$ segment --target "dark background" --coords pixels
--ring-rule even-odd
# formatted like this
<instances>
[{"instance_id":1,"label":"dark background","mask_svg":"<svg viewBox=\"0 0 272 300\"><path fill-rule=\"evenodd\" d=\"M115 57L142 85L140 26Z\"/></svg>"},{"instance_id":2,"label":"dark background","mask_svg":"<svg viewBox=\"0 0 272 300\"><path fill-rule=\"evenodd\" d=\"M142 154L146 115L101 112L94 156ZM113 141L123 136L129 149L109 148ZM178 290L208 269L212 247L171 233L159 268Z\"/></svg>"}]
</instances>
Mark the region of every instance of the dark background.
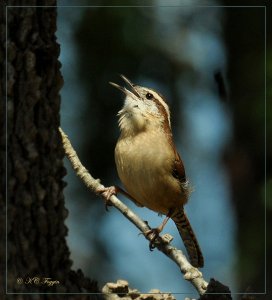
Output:
<instances>
[{"instance_id":1,"label":"dark background","mask_svg":"<svg viewBox=\"0 0 272 300\"><path fill-rule=\"evenodd\" d=\"M105 185L119 184L114 164L114 147L119 134L116 115L123 102L121 94L108 85L108 81L121 82L118 74L122 73L136 83L156 89L167 98L172 114L172 126L176 145L183 158L188 176L195 190L185 208L201 245L205 259L204 278L213 277L229 286L233 293L264 293L271 288L271 203L272 186L271 173L271 83L272 65L270 21L271 9L266 1L206 1L196 0L191 2L167 1L59 1L57 11L53 0L43 2L14 0L1 3L0 28L1 97L8 101L1 103L1 170L6 169L7 181L2 177L0 199L4 219L4 200L7 196L7 223L1 221L1 229L7 229L7 287L9 291L42 292L49 289L42 286L18 285L17 277L50 276L61 281L60 285L49 290L57 292L96 292L108 281L115 281L120 278L128 280L131 286L145 293L152 288L187 294L195 291L182 278L175 265L155 251L151 253L145 240L138 236L138 231L113 208L106 214L102 200L90 193L75 175L66 159L67 176L63 180L66 172L63 166L64 155L58 132L59 123L69 136L82 161L94 177L99 177ZM128 199L122 199L153 227L161 223L161 218L153 212L135 207ZM164 230L174 236L174 244L183 250L183 245L171 221ZM7 2L18 7L8 8L8 19L5 15ZM5 278L0 277L0 286L4 286ZM1 258L5 257L5 249L1 247ZM186 296L176 294L178 300ZM81 294L79 299L90 299ZM0 265L6 268L3 258ZM45 6L37 9L36 4ZM88 280L86 276L99 282ZM47 299L46 295L37 298Z\"/></svg>"},{"instance_id":2,"label":"dark background","mask_svg":"<svg viewBox=\"0 0 272 300\"><path fill-rule=\"evenodd\" d=\"M146 7L120 7L74 8L73 13L67 8L59 8L59 33L59 40L63 39L61 27L74 22L70 29L66 31L66 41L62 44L63 75L67 80L64 86L62 104L63 110L62 121L83 162L95 177L101 178L106 185L119 184L114 164L113 153L118 134L116 114L122 105L122 96L108 85L108 81L121 82L117 74L124 74L134 82L157 89L167 97L171 109L173 129L177 144L195 188L193 198L188 205L188 212L206 254L206 266L203 273L208 277L214 277L231 286L233 292L265 292L265 215L267 219L267 231L270 227L271 207L269 197L271 193L271 143L265 138L271 136L271 111L269 107L271 94L265 95L265 71L269 81L271 74L271 44L265 34L265 16L270 8L262 7L249 7L266 5L261 1L241 1L242 7L229 7L240 3L225 1L195 1L194 5L185 7L181 4L174 8L160 8L161 15L157 15L155 9ZM70 226L69 241L74 259L86 272L103 281L122 276L129 279L135 287L147 289L161 284L160 280L141 276L141 263L158 264L146 251L145 243L141 244L141 259L135 258L139 254L137 232L125 233L130 225L122 221L119 215L112 217L115 212L105 213L100 201L93 200L80 182L70 174L67 179L71 188L65 192L71 214L67 221ZM111 243L112 235L119 240L126 238L131 247L117 246L120 241ZM124 2L97 1L97 6L124 4ZM176 283L173 292L188 291L189 287ZM125 1L125 5L146 5L146 2ZM142 209L139 214L152 219L152 213L146 216ZM271 248L271 239L267 238L267 249ZM69 49L69 54L64 53L71 43L74 50ZM135 260L139 270L135 271L132 256ZM71 91L70 83L75 85L76 92ZM171 5L177 2L166 3L162 1L160 5ZM156 1L148 1L148 5L157 5ZM174 226L167 231L174 235ZM76 246L81 239L80 251ZM267 55L265 61L265 45L267 45ZM154 218L154 225L161 221ZM75 232L80 232L81 237L75 236ZM265 198L268 204L265 213ZM92 256L85 249L91 249ZM156 257L164 267L160 257Z\"/></svg>"}]
</instances>

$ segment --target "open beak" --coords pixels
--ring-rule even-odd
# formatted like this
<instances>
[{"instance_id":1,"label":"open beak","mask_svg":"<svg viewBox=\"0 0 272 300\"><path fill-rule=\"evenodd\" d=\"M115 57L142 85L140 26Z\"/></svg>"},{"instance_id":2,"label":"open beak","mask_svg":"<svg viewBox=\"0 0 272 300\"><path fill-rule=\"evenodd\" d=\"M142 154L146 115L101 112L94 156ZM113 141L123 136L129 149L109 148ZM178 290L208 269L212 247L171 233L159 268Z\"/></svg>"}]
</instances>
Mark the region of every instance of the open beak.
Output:
<instances>
[{"instance_id":1,"label":"open beak","mask_svg":"<svg viewBox=\"0 0 272 300\"><path fill-rule=\"evenodd\" d=\"M108 83L110 84L116 88L120 90L127 95L133 95L139 98L140 98L140 96L136 89L134 84L127 78L123 75L121 74L120 76L128 85L131 89L131 90L126 89L126 88L119 85L115 83L111 82Z\"/></svg>"}]
</instances>

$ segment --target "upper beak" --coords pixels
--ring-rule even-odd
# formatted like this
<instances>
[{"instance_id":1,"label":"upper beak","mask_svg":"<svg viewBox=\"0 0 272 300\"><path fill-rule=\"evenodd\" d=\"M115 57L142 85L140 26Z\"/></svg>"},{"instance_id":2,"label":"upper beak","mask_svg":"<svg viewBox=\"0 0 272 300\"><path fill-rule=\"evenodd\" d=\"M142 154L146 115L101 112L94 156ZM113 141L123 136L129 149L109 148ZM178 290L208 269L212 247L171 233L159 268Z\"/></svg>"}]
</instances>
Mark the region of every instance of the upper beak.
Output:
<instances>
[{"instance_id":1,"label":"upper beak","mask_svg":"<svg viewBox=\"0 0 272 300\"><path fill-rule=\"evenodd\" d=\"M131 89L131 90L126 89L126 88L119 85L115 83L111 82L109 82L111 85L117 88L127 95L132 94L140 98L140 96L136 89L134 84L127 78L123 75L121 73L120 77L128 84Z\"/></svg>"}]
</instances>

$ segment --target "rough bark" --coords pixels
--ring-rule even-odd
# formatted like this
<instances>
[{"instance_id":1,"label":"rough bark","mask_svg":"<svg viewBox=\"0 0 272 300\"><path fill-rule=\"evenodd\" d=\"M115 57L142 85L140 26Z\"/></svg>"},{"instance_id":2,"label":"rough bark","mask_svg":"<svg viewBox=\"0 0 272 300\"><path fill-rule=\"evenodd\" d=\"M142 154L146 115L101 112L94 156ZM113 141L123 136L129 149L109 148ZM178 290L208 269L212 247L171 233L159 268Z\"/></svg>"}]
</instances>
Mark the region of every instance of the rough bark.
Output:
<instances>
[{"instance_id":1,"label":"rough bark","mask_svg":"<svg viewBox=\"0 0 272 300\"><path fill-rule=\"evenodd\" d=\"M59 91L63 83L58 59L60 48L56 41L56 7L21 7L25 5L29 6L42 5L39 1L18 1L5 3L17 7L8 7L5 16L5 4L1 8L2 13L0 22L1 36L1 99L4 99L5 91L5 67L7 67L7 198L7 293L66 293L99 292L96 283L84 277L80 270L76 272L71 270L72 263L66 242L67 228L64 223L68 213L64 203L63 188L65 184L62 178L66 172L62 162L64 154L58 128L60 121L60 100ZM1 101L1 170L5 169L5 156L4 115L5 103ZM2 176L0 197L1 209L4 203L5 189L4 176ZM5 63L5 17L7 17L7 66ZM45 283L45 278L50 278L59 282L51 286ZM51 295L39 295L34 299L49 299ZM56 5L56 0L47 0L46 5ZM81 295L79 299L89 299L95 296ZM9 298L21 299L22 296L9 295ZM23 299L31 299L32 295L24 295ZM54 299L63 298L54 294ZM3 248L0 256L4 258ZM75 300L75 295L70 297Z\"/></svg>"}]
</instances>

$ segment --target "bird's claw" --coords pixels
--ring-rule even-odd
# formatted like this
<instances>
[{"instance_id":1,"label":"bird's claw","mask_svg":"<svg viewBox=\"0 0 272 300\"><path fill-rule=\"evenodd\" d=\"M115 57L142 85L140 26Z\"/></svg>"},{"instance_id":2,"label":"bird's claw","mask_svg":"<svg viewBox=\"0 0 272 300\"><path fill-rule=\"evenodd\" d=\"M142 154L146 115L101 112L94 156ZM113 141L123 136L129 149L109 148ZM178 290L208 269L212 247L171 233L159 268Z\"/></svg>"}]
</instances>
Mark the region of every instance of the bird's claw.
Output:
<instances>
[{"instance_id":1,"label":"bird's claw","mask_svg":"<svg viewBox=\"0 0 272 300\"><path fill-rule=\"evenodd\" d=\"M105 208L107 212L108 210L108 206L112 206L110 199L112 195L116 195L118 192L117 188L114 186L109 186L111 187L106 187L99 190L98 193L102 195L105 199Z\"/></svg>"},{"instance_id":2,"label":"bird's claw","mask_svg":"<svg viewBox=\"0 0 272 300\"><path fill-rule=\"evenodd\" d=\"M155 243L158 238L160 238L159 233L161 232L158 228L155 228L151 229L145 233L145 235L147 238L148 236L150 241L149 246L149 250L152 251L156 248L156 247Z\"/></svg>"}]
</instances>

